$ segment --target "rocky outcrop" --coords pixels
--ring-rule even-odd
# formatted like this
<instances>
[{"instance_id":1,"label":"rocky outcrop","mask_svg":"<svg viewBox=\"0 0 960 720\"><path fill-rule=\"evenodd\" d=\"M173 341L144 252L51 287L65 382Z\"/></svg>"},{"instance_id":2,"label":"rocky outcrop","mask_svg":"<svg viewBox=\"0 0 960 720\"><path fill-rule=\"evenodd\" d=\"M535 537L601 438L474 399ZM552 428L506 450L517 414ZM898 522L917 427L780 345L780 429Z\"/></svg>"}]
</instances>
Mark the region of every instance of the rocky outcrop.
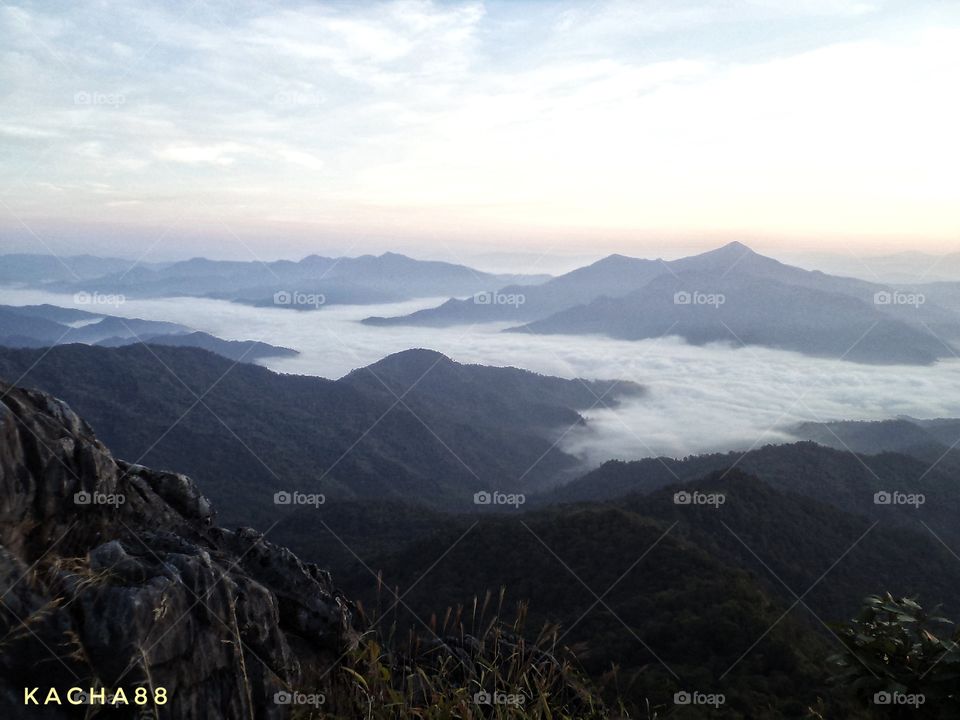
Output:
<instances>
[{"instance_id":1,"label":"rocky outcrop","mask_svg":"<svg viewBox=\"0 0 960 720\"><path fill-rule=\"evenodd\" d=\"M302 685L355 644L351 604L335 589L329 575L248 528L232 531L215 526L213 509L189 478L117 461L69 406L45 394L0 385L0 717L83 717L93 709L88 704L70 705L65 695L69 688L107 688L108 695L120 687L130 699L139 686L153 698L161 687L166 691L167 704L106 712L108 717L203 718L283 718L291 707L278 701L286 693L315 693L317 689ZM25 707L25 689L35 689L38 706ZM50 688L57 689L61 704L43 704Z\"/></svg>"}]
</instances>

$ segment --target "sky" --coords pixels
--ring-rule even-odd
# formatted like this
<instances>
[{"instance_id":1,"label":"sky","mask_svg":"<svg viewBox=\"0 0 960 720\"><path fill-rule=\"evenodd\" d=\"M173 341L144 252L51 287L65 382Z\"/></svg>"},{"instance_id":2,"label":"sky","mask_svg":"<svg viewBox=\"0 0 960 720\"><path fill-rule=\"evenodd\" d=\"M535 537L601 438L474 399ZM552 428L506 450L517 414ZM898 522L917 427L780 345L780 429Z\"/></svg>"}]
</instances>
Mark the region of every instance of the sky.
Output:
<instances>
[{"instance_id":1,"label":"sky","mask_svg":"<svg viewBox=\"0 0 960 720\"><path fill-rule=\"evenodd\" d=\"M960 92L960 2L869 0L690 0L328 3L122 2L12 2L0 4L0 251L116 254L158 261L200 255L244 259L396 251L444 258L515 253L676 255L739 239L762 251L946 252L960 249Z\"/></svg>"}]
</instances>

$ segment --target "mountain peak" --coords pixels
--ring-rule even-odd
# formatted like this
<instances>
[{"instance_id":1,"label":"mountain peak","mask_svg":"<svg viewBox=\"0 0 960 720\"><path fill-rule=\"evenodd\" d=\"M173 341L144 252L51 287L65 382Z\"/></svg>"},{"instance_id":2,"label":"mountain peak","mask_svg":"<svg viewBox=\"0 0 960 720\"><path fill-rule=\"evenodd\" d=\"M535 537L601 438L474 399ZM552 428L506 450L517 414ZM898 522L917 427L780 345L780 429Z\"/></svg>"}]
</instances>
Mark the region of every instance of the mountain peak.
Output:
<instances>
[{"instance_id":1,"label":"mountain peak","mask_svg":"<svg viewBox=\"0 0 960 720\"><path fill-rule=\"evenodd\" d=\"M698 254L672 261L672 266L681 268L698 266L703 267L705 262L709 267L723 267L723 269L734 266L741 267L745 260L747 265L759 262L768 262L775 263L778 262L756 252L742 242L734 241L718 248Z\"/></svg>"},{"instance_id":2,"label":"mountain peak","mask_svg":"<svg viewBox=\"0 0 960 720\"><path fill-rule=\"evenodd\" d=\"M602 258L596 261L587 267L618 266L645 262L637 258L617 253L613 253Z\"/></svg>"},{"instance_id":3,"label":"mountain peak","mask_svg":"<svg viewBox=\"0 0 960 720\"><path fill-rule=\"evenodd\" d=\"M391 354L383 358L380 362L395 360L406 360L417 359L433 361L441 359L453 362L448 357L438 351L426 348L410 348L410 349L399 351Z\"/></svg>"},{"instance_id":4,"label":"mountain peak","mask_svg":"<svg viewBox=\"0 0 960 720\"><path fill-rule=\"evenodd\" d=\"M719 254L724 254L735 253L739 255L747 253L756 255L757 253L744 243L737 241L733 241L711 252Z\"/></svg>"},{"instance_id":5,"label":"mountain peak","mask_svg":"<svg viewBox=\"0 0 960 720\"><path fill-rule=\"evenodd\" d=\"M433 350L421 348L413 348L391 354L365 368L356 369L350 374L368 371L383 371L422 374L432 369L438 365L447 366L456 365L453 360L441 353Z\"/></svg>"}]
</instances>

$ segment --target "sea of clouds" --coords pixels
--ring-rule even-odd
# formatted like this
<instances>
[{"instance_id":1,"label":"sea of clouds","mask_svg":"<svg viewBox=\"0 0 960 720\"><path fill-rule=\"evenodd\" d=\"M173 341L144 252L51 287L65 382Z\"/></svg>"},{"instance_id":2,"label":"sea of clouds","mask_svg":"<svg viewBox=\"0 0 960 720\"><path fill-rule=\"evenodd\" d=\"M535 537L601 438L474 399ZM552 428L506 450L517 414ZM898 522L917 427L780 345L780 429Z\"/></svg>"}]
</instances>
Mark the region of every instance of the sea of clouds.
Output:
<instances>
[{"instance_id":1,"label":"sea of clouds","mask_svg":"<svg viewBox=\"0 0 960 720\"><path fill-rule=\"evenodd\" d=\"M398 315L438 304L439 299L375 306L328 306L316 311L300 312L283 308L258 308L217 300L190 298L128 300L114 308L78 307L122 316L177 322L224 338L257 340L300 350L298 357L264 361L274 371L336 378L394 352L412 348L433 348L460 362L517 367L568 378L633 380L648 387L648 393L613 410L599 407L584 412L588 425L569 429L560 445L592 466L610 458L630 459L659 455L678 457L707 451L736 450L791 440L788 429L797 422L845 419L884 419L903 414L919 418L960 417L960 360L943 361L931 367L862 365L843 361L810 358L791 352L729 345L691 346L674 337L632 343L600 337L544 336L500 332L507 323L446 328L368 327L358 321L365 317ZM45 303L74 307L73 296L5 288L0 289L0 304L19 305Z\"/></svg>"}]
</instances>

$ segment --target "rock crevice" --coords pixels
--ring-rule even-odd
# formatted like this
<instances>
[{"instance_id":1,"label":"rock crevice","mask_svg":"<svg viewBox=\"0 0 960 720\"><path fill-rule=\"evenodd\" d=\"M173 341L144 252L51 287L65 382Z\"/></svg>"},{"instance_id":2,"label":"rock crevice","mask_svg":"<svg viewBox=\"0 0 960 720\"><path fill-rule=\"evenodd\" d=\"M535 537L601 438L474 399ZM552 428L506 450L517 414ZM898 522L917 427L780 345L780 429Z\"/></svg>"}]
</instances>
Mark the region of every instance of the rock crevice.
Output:
<instances>
[{"instance_id":1,"label":"rock crevice","mask_svg":"<svg viewBox=\"0 0 960 720\"><path fill-rule=\"evenodd\" d=\"M300 686L305 668L327 667L356 642L352 604L334 587L330 575L249 529L228 530L216 526L212 506L188 477L115 460L86 424L66 404L47 395L0 384L0 716L25 717L24 687L56 688L62 692L74 687L165 688L170 701L158 711L161 718L283 718L290 708L273 702L275 692L312 690ZM83 717L90 707L64 705L31 709L30 717Z\"/></svg>"}]
</instances>

